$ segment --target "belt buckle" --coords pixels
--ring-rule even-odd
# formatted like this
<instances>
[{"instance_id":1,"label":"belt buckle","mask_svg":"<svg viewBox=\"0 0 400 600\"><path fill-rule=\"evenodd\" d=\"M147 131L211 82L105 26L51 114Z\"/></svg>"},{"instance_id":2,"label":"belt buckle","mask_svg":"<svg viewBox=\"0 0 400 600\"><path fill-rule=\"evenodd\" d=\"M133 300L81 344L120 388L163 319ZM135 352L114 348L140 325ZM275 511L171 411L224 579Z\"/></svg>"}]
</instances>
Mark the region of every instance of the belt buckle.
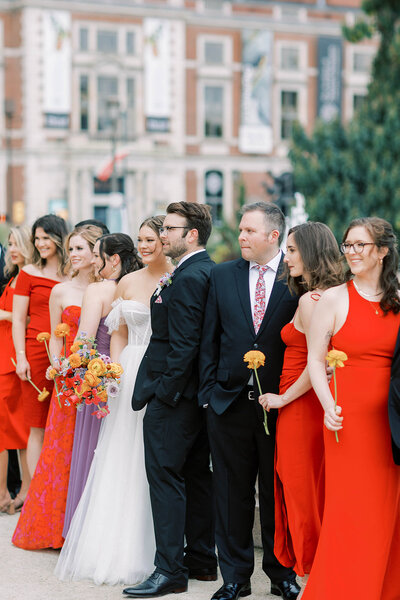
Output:
<instances>
[{"instance_id":1,"label":"belt buckle","mask_svg":"<svg viewBox=\"0 0 400 600\"><path fill-rule=\"evenodd\" d=\"M255 397L254 399L254 390L252 389L250 390L248 390L248 400L254 401Z\"/></svg>"}]
</instances>

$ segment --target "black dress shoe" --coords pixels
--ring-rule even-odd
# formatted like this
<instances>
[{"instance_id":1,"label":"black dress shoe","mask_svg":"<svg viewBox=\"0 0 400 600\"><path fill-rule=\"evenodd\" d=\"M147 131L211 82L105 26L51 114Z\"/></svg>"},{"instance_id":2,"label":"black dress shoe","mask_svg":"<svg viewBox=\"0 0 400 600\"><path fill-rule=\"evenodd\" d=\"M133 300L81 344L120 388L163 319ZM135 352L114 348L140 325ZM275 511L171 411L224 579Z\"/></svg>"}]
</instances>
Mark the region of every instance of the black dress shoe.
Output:
<instances>
[{"instance_id":1,"label":"black dress shoe","mask_svg":"<svg viewBox=\"0 0 400 600\"><path fill-rule=\"evenodd\" d=\"M124 595L131 598L149 598L158 597L172 593L179 593L187 591L187 582L178 583L170 579L164 575L156 571L154 571L147 580L136 586L126 588L122 591Z\"/></svg>"},{"instance_id":2,"label":"black dress shoe","mask_svg":"<svg viewBox=\"0 0 400 600\"><path fill-rule=\"evenodd\" d=\"M251 588L250 581L243 583L226 583L213 595L211 600L237 600L238 598L247 596L251 594Z\"/></svg>"},{"instance_id":3,"label":"black dress shoe","mask_svg":"<svg viewBox=\"0 0 400 600\"><path fill-rule=\"evenodd\" d=\"M195 579L201 581L216 581L218 577L216 568L189 568L189 579Z\"/></svg>"},{"instance_id":4,"label":"black dress shoe","mask_svg":"<svg viewBox=\"0 0 400 600\"><path fill-rule=\"evenodd\" d=\"M271 594L283 597L284 600L295 600L299 594L301 590L300 586L299 586L294 578L290 580L286 580L276 583L271 583Z\"/></svg>"}]
</instances>

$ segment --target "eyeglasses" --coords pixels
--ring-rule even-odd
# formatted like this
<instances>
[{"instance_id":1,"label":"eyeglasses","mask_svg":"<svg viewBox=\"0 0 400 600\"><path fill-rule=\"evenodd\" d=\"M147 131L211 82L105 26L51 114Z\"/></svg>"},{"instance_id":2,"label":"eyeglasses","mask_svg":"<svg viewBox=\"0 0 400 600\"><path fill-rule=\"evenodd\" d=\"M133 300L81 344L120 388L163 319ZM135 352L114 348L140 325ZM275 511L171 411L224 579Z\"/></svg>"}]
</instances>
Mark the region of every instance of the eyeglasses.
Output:
<instances>
[{"instance_id":1,"label":"eyeglasses","mask_svg":"<svg viewBox=\"0 0 400 600\"><path fill-rule=\"evenodd\" d=\"M166 233L167 234L171 231L177 229L191 229L187 226L162 226L164 227L160 227L159 230L160 234Z\"/></svg>"},{"instance_id":2,"label":"eyeglasses","mask_svg":"<svg viewBox=\"0 0 400 600\"><path fill-rule=\"evenodd\" d=\"M356 254L360 254L363 253L364 247L370 245L375 245L375 243L361 242L357 242L353 244L351 244L346 242L341 244L340 249L343 254L346 254L350 252L351 248L353 248L353 250Z\"/></svg>"}]
</instances>

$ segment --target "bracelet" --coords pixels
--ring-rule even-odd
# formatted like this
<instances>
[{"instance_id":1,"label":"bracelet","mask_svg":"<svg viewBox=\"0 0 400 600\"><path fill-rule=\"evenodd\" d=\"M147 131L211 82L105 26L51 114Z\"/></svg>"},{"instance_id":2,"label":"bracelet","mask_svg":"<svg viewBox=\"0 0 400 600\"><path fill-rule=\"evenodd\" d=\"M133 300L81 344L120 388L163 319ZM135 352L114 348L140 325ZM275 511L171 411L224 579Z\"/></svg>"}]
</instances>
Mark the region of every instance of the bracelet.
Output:
<instances>
[{"instance_id":1,"label":"bracelet","mask_svg":"<svg viewBox=\"0 0 400 600\"><path fill-rule=\"evenodd\" d=\"M18 349L17 354L25 354L25 350L19 350Z\"/></svg>"}]
</instances>

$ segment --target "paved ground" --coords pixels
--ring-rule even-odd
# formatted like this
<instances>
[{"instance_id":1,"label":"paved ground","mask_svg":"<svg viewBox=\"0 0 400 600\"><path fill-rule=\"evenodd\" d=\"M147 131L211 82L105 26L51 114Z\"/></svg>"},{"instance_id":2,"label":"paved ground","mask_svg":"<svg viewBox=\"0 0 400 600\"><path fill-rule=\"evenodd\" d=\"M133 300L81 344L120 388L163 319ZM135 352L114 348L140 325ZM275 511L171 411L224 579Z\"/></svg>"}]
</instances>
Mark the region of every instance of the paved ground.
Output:
<instances>
[{"instance_id":1,"label":"paved ground","mask_svg":"<svg viewBox=\"0 0 400 600\"><path fill-rule=\"evenodd\" d=\"M11 537L18 519L18 514L13 516L0 515L0 600L121 600L123 586L97 586L88 581L69 583L61 582L54 576L53 572L59 552L53 550L35 551L25 551L14 547L11 543ZM179 595L173 594L163 597L167 600L208 600L223 582L219 581L210 583L191 581L187 592ZM269 583L260 566L261 552L257 549L255 573L252 578L252 600L277 600L277 597L269 594Z\"/></svg>"}]
</instances>

